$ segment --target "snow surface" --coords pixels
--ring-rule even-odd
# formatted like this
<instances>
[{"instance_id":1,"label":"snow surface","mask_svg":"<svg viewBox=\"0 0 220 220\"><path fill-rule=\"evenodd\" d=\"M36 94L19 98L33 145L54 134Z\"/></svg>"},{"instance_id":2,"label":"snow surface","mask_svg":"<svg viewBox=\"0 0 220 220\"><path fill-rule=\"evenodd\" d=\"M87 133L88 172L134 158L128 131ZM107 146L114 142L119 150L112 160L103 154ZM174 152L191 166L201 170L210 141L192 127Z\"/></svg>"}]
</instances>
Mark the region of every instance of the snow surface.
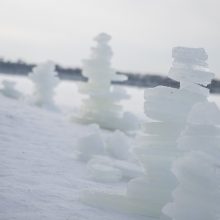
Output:
<instances>
[{"instance_id":1,"label":"snow surface","mask_svg":"<svg viewBox=\"0 0 220 220\"><path fill-rule=\"evenodd\" d=\"M29 106L22 102L4 97L0 95L0 203L0 220L63 220L151 220L145 217L128 215L107 210L104 210L84 205L80 200L80 195L81 191L89 189L96 189L106 191L113 191L124 195L127 183L123 181L115 183L101 183L95 182L88 178L87 168L86 164L76 160L76 156L75 152L77 143L77 139L91 133L91 127L70 123L66 120L65 114L77 109L81 102L81 97L77 91L77 87L75 82L62 81L58 87L55 99L58 106L62 108L64 115ZM143 89L129 88L125 88L131 96L130 100L123 102L123 107L139 116L144 118L143 109L144 98L143 93ZM14 79L17 83L16 88L24 94L31 94L33 89L31 82L26 77L13 77L0 75L0 81L7 79ZM211 96L210 100L214 101L220 106L220 96Z\"/></svg>"},{"instance_id":2,"label":"snow surface","mask_svg":"<svg viewBox=\"0 0 220 220\"><path fill-rule=\"evenodd\" d=\"M125 188L126 182L107 184L97 183L88 179L86 175L86 165L75 159L75 150L77 138L81 137L85 134L90 132L90 128L86 126L70 123L60 114L51 112L24 104L25 103L10 99L0 96L0 101L1 105L0 110L0 200L0 219L5 220L9 220L13 219L18 220L87 220L139 220L147 218L139 216L132 216L94 208L81 203L79 199L81 190L91 189L112 190L122 192Z\"/></svg>"}]
</instances>

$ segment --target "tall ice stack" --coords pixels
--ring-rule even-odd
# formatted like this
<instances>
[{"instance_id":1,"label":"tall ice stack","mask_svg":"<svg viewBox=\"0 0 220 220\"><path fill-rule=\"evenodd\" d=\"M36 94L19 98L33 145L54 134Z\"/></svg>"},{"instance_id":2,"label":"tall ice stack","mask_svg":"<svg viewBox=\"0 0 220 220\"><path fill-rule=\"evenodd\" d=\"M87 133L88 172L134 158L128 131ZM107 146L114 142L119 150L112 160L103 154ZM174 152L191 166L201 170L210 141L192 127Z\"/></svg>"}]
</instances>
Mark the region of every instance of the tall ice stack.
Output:
<instances>
[{"instance_id":1,"label":"tall ice stack","mask_svg":"<svg viewBox=\"0 0 220 220\"><path fill-rule=\"evenodd\" d=\"M184 156L175 161L172 169L179 183L173 194L173 202L164 207L163 212L172 219L179 220L193 220L197 219L202 220L217 220L220 213L219 206L220 208L220 160L219 162L220 154L220 149L219 145L220 141L220 131L219 127L220 123L220 111L216 105L217 104L206 102L200 103L194 106L188 118L188 124L178 141L178 148L187 152Z\"/></svg>"},{"instance_id":2,"label":"tall ice stack","mask_svg":"<svg viewBox=\"0 0 220 220\"><path fill-rule=\"evenodd\" d=\"M128 112L123 112L122 106L119 103L121 100L129 98L128 94L126 92L123 88L116 87L111 85L111 81L123 81L128 78L124 75L115 74L117 73L111 66L111 61L113 54L112 50L108 43L111 39L111 36L105 33L101 33L94 39L97 43L96 47L91 48L91 56L89 59L83 60L83 75L88 78L88 83L81 85L79 91L83 94L87 95L87 97L83 99L83 103L81 108L79 117L76 117L77 121L88 124L93 123L97 123L103 128L112 130L119 129L123 131L128 131L133 130L137 128L137 121L135 116Z\"/></svg>"},{"instance_id":3,"label":"tall ice stack","mask_svg":"<svg viewBox=\"0 0 220 220\"><path fill-rule=\"evenodd\" d=\"M128 184L126 195L109 195L102 193L90 193L84 194L84 199L88 204L92 201L96 204L103 207L109 206L118 210L131 213L145 215L159 218L162 214L161 210L171 199L171 193L177 184L176 178L171 171L171 166L174 160L180 156L182 152L177 147L177 140L186 123L187 116L194 104L205 101L209 93L206 87L211 81L215 74L209 72L206 61L208 57L204 49L200 48L194 48L174 47L172 53L174 60L169 73L170 77L180 82L180 89L171 88L160 86L145 91L145 110L146 116L152 119L144 124L141 132L137 138L137 145L135 151L141 163L145 169L145 175L131 180Z\"/></svg>"},{"instance_id":4,"label":"tall ice stack","mask_svg":"<svg viewBox=\"0 0 220 220\"><path fill-rule=\"evenodd\" d=\"M177 139L181 132L185 126L187 116L189 112L194 104L206 100L208 93L208 89L201 86L205 86L210 83L214 75L208 71L206 61L208 57L203 48L191 48L175 47L172 54L174 59L169 75L170 77L180 82L180 89L169 88L161 86L155 88L149 89L145 91L145 114L154 121L144 123L142 132L138 137L138 146L135 150L146 171L146 175L142 177L133 180L128 183L127 196L136 201L136 203L144 203L146 206L146 213L150 216L159 217L161 214L161 209L171 198L171 192L177 184L174 176L171 172L171 164L181 153L181 151L177 149Z\"/></svg>"}]
</instances>

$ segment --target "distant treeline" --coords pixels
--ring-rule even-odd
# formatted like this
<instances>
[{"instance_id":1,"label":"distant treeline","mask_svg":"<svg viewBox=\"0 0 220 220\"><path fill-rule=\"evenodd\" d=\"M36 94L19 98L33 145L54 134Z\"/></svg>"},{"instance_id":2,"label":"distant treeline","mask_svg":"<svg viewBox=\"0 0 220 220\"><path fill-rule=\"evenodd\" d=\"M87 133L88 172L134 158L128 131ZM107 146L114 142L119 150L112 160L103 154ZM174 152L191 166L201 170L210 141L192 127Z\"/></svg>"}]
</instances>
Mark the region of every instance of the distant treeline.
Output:
<instances>
[{"instance_id":1,"label":"distant treeline","mask_svg":"<svg viewBox=\"0 0 220 220\"><path fill-rule=\"evenodd\" d=\"M156 74L150 73L142 74L136 73L118 72L118 74L126 75L128 78L126 81L122 82L112 82L115 84L126 85L140 87L154 87L160 85L172 87L177 88L179 87L179 83L167 77ZM5 74L9 74L26 75L31 72L33 68L37 64L31 64L20 60L16 61L7 61L3 59L0 59L0 72ZM60 65L56 65L56 70L58 73L60 79L66 80L87 81L87 77L86 79L82 74L82 70L79 68L71 68L63 67ZM212 94L213 93L220 93L220 80L214 79L209 87Z\"/></svg>"}]
</instances>

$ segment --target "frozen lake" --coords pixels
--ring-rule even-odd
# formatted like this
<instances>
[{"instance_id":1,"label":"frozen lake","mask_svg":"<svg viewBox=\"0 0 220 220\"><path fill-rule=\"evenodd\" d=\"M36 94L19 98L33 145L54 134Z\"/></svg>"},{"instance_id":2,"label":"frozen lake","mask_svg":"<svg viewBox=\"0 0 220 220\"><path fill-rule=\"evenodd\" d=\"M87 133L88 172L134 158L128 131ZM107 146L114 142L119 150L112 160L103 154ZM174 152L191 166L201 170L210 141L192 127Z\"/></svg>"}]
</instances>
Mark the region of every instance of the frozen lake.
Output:
<instances>
[{"instance_id":1,"label":"frozen lake","mask_svg":"<svg viewBox=\"0 0 220 220\"><path fill-rule=\"evenodd\" d=\"M70 81L66 81L62 80L56 90L56 95L55 100L57 104L63 111L67 113L78 109L81 103L81 101L83 97L78 91L78 85L83 82ZM144 99L144 89L142 88L124 86L131 98L127 100L122 101L122 104L125 109L139 115L141 117L142 117L144 113L143 114L144 107L143 109ZM16 76L10 75L0 74L0 88L1 86L1 82L6 79L9 80L15 81L17 83L16 86L17 89L27 95L31 94L33 89L33 85L31 81L26 77L20 76ZM209 100L211 101L215 101L218 105L220 108L220 95L210 95Z\"/></svg>"}]
</instances>

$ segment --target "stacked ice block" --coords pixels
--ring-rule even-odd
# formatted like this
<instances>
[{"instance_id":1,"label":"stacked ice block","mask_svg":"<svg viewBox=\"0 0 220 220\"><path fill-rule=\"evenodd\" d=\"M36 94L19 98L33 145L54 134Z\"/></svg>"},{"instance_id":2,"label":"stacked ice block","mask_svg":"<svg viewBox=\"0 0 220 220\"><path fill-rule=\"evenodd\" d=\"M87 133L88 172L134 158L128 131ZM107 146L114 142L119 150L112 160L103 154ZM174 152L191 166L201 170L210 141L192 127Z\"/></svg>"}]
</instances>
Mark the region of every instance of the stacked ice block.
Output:
<instances>
[{"instance_id":1,"label":"stacked ice block","mask_svg":"<svg viewBox=\"0 0 220 220\"><path fill-rule=\"evenodd\" d=\"M137 120L135 116L128 112L123 112L122 106L118 103L123 99L127 99L129 97L125 90L121 88L117 87L111 85L111 81L122 81L126 80L126 76L116 74L116 72L111 66L111 59L113 55L111 48L108 44L112 37L107 34L101 33L94 39L97 43L97 46L92 48L92 51L90 59L83 60L83 75L88 77L88 83L80 86L80 92L88 96L83 100L83 104L80 110L80 114L77 120L83 123L96 123L100 125L100 127L112 130L119 129L124 131L128 131L136 129L138 127Z\"/></svg>"},{"instance_id":2,"label":"stacked ice block","mask_svg":"<svg viewBox=\"0 0 220 220\"><path fill-rule=\"evenodd\" d=\"M179 183L173 194L173 202L165 206L163 210L166 215L173 219L180 220L186 219L191 220L197 219L204 220L213 220L218 219L217 215L220 214L219 208L220 204L220 193L219 189L220 183L220 164L219 160L220 156L220 149L219 145L220 141L220 131L219 127L220 123L220 112L218 108L214 103L205 102L195 105L188 119L188 124L178 141L179 142L178 147L187 152L185 156L177 160L174 164L172 169Z\"/></svg>"}]
</instances>

